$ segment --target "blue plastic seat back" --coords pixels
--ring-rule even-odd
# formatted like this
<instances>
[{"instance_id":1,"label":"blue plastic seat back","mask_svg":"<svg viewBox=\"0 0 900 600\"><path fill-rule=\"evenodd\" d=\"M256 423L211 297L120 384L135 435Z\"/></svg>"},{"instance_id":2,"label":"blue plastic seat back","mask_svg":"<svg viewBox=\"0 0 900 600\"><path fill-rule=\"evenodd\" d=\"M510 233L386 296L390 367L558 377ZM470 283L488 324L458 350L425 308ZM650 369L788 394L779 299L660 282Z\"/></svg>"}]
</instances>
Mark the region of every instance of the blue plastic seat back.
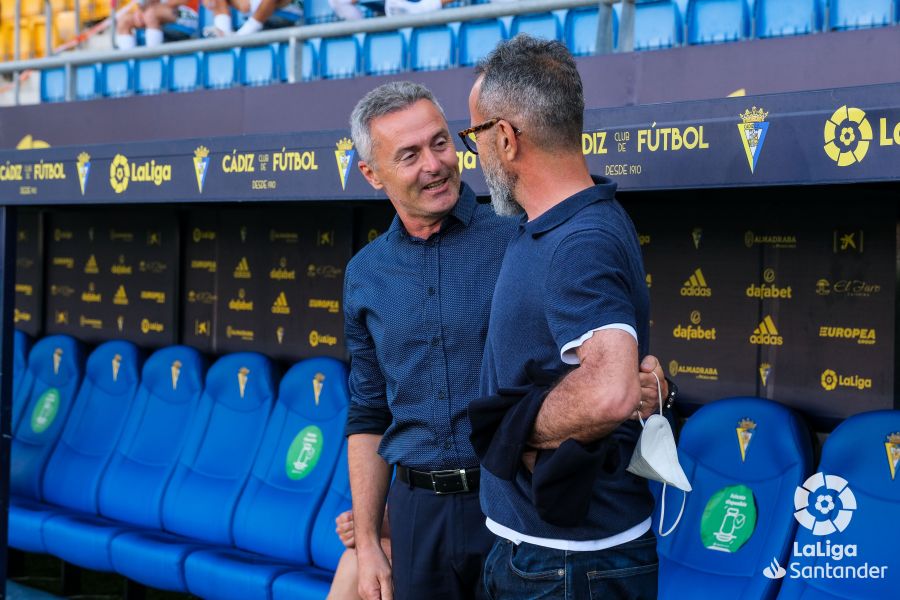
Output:
<instances>
[{"instance_id":1,"label":"blue plastic seat back","mask_svg":"<svg viewBox=\"0 0 900 600\"><path fill-rule=\"evenodd\" d=\"M206 363L195 349L183 345L160 349L147 359L142 370L141 381L121 437L101 482L98 494L100 514L116 520L147 527L162 528L161 509L163 494L176 465L190 429L194 422L202 391Z\"/></svg>"},{"instance_id":2,"label":"blue plastic seat back","mask_svg":"<svg viewBox=\"0 0 900 600\"><path fill-rule=\"evenodd\" d=\"M168 80L170 91L192 91L199 87L201 79L201 71L200 58L198 54L185 54L183 55L174 55L169 58L168 67Z\"/></svg>"},{"instance_id":3,"label":"blue plastic seat back","mask_svg":"<svg viewBox=\"0 0 900 600\"><path fill-rule=\"evenodd\" d=\"M13 397L12 418L10 430L14 432L21 412L22 407L26 401L29 390L25 389L22 384L25 380L27 368L27 359L31 348L32 340L27 334L22 331L17 329L14 334L13 355L13 382L12 389Z\"/></svg>"},{"instance_id":4,"label":"blue plastic seat back","mask_svg":"<svg viewBox=\"0 0 900 600\"><path fill-rule=\"evenodd\" d=\"M435 26L414 28L411 35L411 69L418 71L436 70L449 68L456 65L456 38L453 30L448 25L439 25Z\"/></svg>"},{"instance_id":5,"label":"blue plastic seat back","mask_svg":"<svg viewBox=\"0 0 900 600\"><path fill-rule=\"evenodd\" d=\"M407 45L404 35L399 31L388 31L390 32L369 33L365 38L363 51L364 69L365 75L374 75L395 74L405 69L407 61Z\"/></svg>"},{"instance_id":6,"label":"blue plastic seat back","mask_svg":"<svg viewBox=\"0 0 900 600\"><path fill-rule=\"evenodd\" d=\"M100 79L99 70L97 65L82 65L75 68L75 75L76 79L75 94L76 99L81 100L86 100L98 97L100 93Z\"/></svg>"},{"instance_id":7,"label":"blue plastic seat back","mask_svg":"<svg viewBox=\"0 0 900 600\"><path fill-rule=\"evenodd\" d=\"M349 510L352 506L347 457L347 445L345 440L342 447L341 451L330 486L318 514L312 531L311 542L311 560L315 566L332 571L336 570L338 562L345 549L335 531L335 519L342 513Z\"/></svg>"},{"instance_id":8,"label":"blue plastic seat back","mask_svg":"<svg viewBox=\"0 0 900 600\"><path fill-rule=\"evenodd\" d=\"M551 40L562 40L563 36L562 26L559 20L555 14L549 12L545 13L541 13L518 15L513 18L510 29L510 38L522 32L533 37Z\"/></svg>"},{"instance_id":9,"label":"blue plastic seat back","mask_svg":"<svg viewBox=\"0 0 900 600\"><path fill-rule=\"evenodd\" d=\"M141 94L156 94L167 88L168 84L168 71L165 57L152 57L154 58L139 59L135 61L134 70L134 85L136 93Z\"/></svg>"},{"instance_id":10,"label":"blue plastic seat back","mask_svg":"<svg viewBox=\"0 0 900 600\"><path fill-rule=\"evenodd\" d=\"M319 54L321 69L321 76L326 79L351 78L359 73L360 52L359 41L353 36L335 38L324 38L321 42Z\"/></svg>"},{"instance_id":11,"label":"blue plastic seat back","mask_svg":"<svg viewBox=\"0 0 900 600\"><path fill-rule=\"evenodd\" d=\"M342 362L329 358L312 358L294 365L285 375L279 388L279 395L249 480L236 510L233 529L235 545L243 549L300 563L309 563L309 542L313 524L332 477L344 438L343 434L348 404L347 369Z\"/></svg>"},{"instance_id":12,"label":"blue plastic seat back","mask_svg":"<svg viewBox=\"0 0 900 600\"><path fill-rule=\"evenodd\" d=\"M238 63L236 53L232 50L225 50L223 51L208 52L203 55L203 83L205 88L220 89L232 87L238 82Z\"/></svg>"},{"instance_id":13,"label":"blue plastic seat back","mask_svg":"<svg viewBox=\"0 0 900 600\"><path fill-rule=\"evenodd\" d=\"M634 50L668 48L678 46L683 43L683 23L680 10L675 2L667 1L637 4L635 8Z\"/></svg>"},{"instance_id":14,"label":"blue plastic seat back","mask_svg":"<svg viewBox=\"0 0 900 600\"><path fill-rule=\"evenodd\" d=\"M240 62L241 84L251 86L267 85L278 80L278 63L275 48L271 44L266 46L242 48L240 56Z\"/></svg>"},{"instance_id":15,"label":"blue plastic seat back","mask_svg":"<svg viewBox=\"0 0 900 600\"><path fill-rule=\"evenodd\" d=\"M80 342L67 335L54 335L42 339L35 343L29 356L27 369L22 384L23 394L27 394L21 404L21 414L12 421L16 424L11 445L10 488L12 494L38 500L42 499L41 484L46 463L57 442L73 405L82 379L84 366L84 349Z\"/></svg>"},{"instance_id":16,"label":"blue plastic seat back","mask_svg":"<svg viewBox=\"0 0 900 600\"><path fill-rule=\"evenodd\" d=\"M308 23L320 23L333 21L338 19L330 5L328 0L306 0L304 3L305 21Z\"/></svg>"},{"instance_id":17,"label":"blue plastic seat back","mask_svg":"<svg viewBox=\"0 0 900 600\"><path fill-rule=\"evenodd\" d=\"M164 528L171 532L214 543L230 545L232 541L231 524L235 506L250 473L275 397L275 373L271 361L261 354L246 352L227 355L219 359L208 371L204 391L177 466L163 498L162 516Z\"/></svg>"},{"instance_id":18,"label":"blue plastic seat back","mask_svg":"<svg viewBox=\"0 0 900 600\"><path fill-rule=\"evenodd\" d=\"M750 34L751 22L749 9L746 0L690 0L688 11L688 43L695 44L717 43L735 41L748 38Z\"/></svg>"},{"instance_id":19,"label":"blue plastic seat back","mask_svg":"<svg viewBox=\"0 0 900 600\"><path fill-rule=\"evenodd\" d=\"M119 97L126 96L132 93L133 87L132 66L131 61L118 61L116 62L104 63L101 68L102 76L102 92L104 96L111 97Z\"/></svg>"},{"instance_id":20,"label":"blue plastic seat back","mask_svg":"<svg viewBox=\"0 0 900 600\"><path fill-rule=\"evenodd\" d=\"M483 20L463 22L460 26L459 33L459 61L461 66L471 66L476 64L496 47L499 43L507 38L506 28L503 22L498 19Z\"/></svg>"},{"instance_id":21,"label":"blue plastic seat back","mask_svg":"<svg viewBox=\"0 0 900 600\"><path fill-rule=\"evenodd\" d=\"M777 590L777 582L762 576L763 570L773 558L785 559L796 529L792 508L795 488L809 475L812 465L811 437L809 431L790 410L777 403L759 398L740 397L720 400L705 406L689 418L681 433L678 452L681 464L694 490L688 494L683 516L674 534L658 538L660 598L681 598L686 590L703 590L703 596L716 597L727 593L729 597L771 598ZM667 491L664 530L669 528L681 504L682 492L670 487Z\"/></svg>"},{"instance_id":22,"label":"blue plastic seat back","mask_svg":"<svg viewBox=\"0 0 900 600\"><path fill-rule=\"evenodd\" d=\"M60 68L46 69L41 71L40 80L40 94L41 102L60 102L65 100L66 90L66 82L65 69L61 67Z\"/></svg>"},{"instance_id":23,"label":"blue plastic seat back","mask_svg":"<svg viewBox=\"0 0 900 600\"><path fill-rule=\"evenodd\" d=\"M831 0L829 21L831 29L855 29L885 26L891 24L893 19L892 10L892 0Z\"/></svg>"},{"instance_id":24,"label":"blue plastic seat back","mask_svg":"<svg viewBox=\"0 0 900 600\"><path fill-rule=\"evenodd\" d=\"M821 30L823 25L823 17L820 0L756 0L756 10L757 36L762 38L806 34Z\"/></svg>"},{"instance_id":25,"label":"blue plastic seat back","mask_svg":"<svg viewBox=\"0 0 900 600\"><path fill-rule=\"evenodd\" d=\"M58 443L47 464L43 480L43 496L46 501L87 513L97 513L97 489L113 450L121 435L126 418L139 384L141 358L138 348L129 341L110 341L100 345L88 357L80 390Z\"/></svg>"},{"instance_id":26,"label":"blue plastic seat back","mask_svg":"<svg viewBox=\"0 0 900 600\"><path fill-rule=\"evenodd\" d=\"M833 557L815 556L790 559L800 568L819 569L825 573L827 563L867 575L865 579L849 577L783 578L779 598L884 598L897 596L897 574L900 569L900 555L893 546L884 541L900 538L900 522L896 517L900 512L900 411L886 410L859 414L849 418L836 428L825 442L818 470L802 487L810 493L801 504L802 515L812 530L802 526L797 529L796 543L799 548L823 546L830 542L831 547L856 545L856 557L850 556L848 551L838 562ZM887 567L880 577L872 577L872 567L878 574L881 567Z\"/></svg>"},{"instance_id":27,"label":"blue plastic seat back","mask_svg":"<svg viewBox=\"0 0 900 600\"><path fill-rule=\"evenodd\" d=\"M301 65L301 81L309 81L315 79L319 76L319 69L318 50L315 43L311 40L303 41ZM286 43L278 44L277 54L279 69L279 74L281 81L287 82L292 64L290 54L290 45Z\"/></svg>"},{"instance_id":28,"label":"blue plastic seat back","mask_svg":"<svg viewBox=\"0 0 900 600\"><path fill-rule=\"evenodd\" d=\"M571 53L576 56L582 56L595 54L599 19L598 8L587 7L569 10L566 16L564 40ZM617 13L613 11L613 47L617 47L618 29L618 22Z\"/></svg>"}]
</instances>

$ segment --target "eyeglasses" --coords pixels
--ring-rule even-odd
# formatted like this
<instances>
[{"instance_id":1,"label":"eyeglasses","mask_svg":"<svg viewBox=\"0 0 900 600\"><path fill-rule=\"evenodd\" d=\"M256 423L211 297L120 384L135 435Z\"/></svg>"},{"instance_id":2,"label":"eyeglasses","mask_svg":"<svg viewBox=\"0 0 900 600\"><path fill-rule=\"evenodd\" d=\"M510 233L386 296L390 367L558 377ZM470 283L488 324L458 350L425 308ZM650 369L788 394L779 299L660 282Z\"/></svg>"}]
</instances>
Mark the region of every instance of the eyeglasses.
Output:
<instances>
[{"instance_id":1,"label":"eyeglasses","mask_svg":"<svg viewBox=\"0 0 900 600\"><path fill-rule=\"evenodd\" d=\"M458 132L458 134L467 150L478 155L476 134L491 128L504 118L496 117L482 123ZM517 136L521 135L522 131L507 121L510 125Z\"/></svg>"}]
</instances>

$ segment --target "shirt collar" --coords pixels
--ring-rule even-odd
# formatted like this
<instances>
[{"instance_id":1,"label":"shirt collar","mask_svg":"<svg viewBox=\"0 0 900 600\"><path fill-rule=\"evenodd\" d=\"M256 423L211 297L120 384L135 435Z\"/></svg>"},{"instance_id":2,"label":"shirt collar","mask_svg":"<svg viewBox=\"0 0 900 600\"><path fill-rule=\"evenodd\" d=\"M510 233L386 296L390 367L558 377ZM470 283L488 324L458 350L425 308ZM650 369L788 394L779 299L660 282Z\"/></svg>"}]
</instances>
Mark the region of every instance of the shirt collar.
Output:
<instances>
[{"instance_id":1,"label":"shirt collar","mask_svg":"<svg viewBox=\"0 0 900 600\"><path fill-rule=\"evenodd\" d=\"M535 237L551 230L562 224L588 205L601 201L614 199L617 184L605 177L592 176L595 185L585 189L571 196L554 206L532 221L527 221L527 215L522 216L522 227L530 234Z\"/></svg>"},{"instance_id":2,"label":"shirt collar","mask_svg":"<svg viewBox=\"0 0 900 600\"><path fill-rule=\"evenodd\" d=\"M475 193L468 184L462 182L460 187L459 198L456 204L449 214L442 225L441 231L445 231L450 224L446 220L451 217L460 223L464 226L468 226L471 222L478 205ZM408 237L408 233L398 215L395 216L389 228L388 232L398 232Z\"/></svg>"}]
</instances>

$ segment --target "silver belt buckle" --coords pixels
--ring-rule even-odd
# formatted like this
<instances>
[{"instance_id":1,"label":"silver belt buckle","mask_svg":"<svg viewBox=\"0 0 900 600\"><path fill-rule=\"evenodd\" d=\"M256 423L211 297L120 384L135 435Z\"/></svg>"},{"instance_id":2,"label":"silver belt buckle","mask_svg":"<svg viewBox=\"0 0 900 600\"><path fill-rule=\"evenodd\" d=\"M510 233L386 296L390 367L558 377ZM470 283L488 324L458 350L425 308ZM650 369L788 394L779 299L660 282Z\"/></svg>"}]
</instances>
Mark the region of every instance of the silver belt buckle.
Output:
<instances>
[{"instance_id":1,"label":"silver belt buckle","mask_svg":"<svg viewBox=\"0 0 900 600\"><path fill-rule=\"evenodd\" d=\"M453 470L435 471L429 473L431 478L432 488L436 495L444 495L456 493L468 492L469 488L465 469L451 469ZM438 476L459 475L463 486L461 490L446 492L437 490L437 482L435 478L436 474Z\"/></svg>"}]
</instances>

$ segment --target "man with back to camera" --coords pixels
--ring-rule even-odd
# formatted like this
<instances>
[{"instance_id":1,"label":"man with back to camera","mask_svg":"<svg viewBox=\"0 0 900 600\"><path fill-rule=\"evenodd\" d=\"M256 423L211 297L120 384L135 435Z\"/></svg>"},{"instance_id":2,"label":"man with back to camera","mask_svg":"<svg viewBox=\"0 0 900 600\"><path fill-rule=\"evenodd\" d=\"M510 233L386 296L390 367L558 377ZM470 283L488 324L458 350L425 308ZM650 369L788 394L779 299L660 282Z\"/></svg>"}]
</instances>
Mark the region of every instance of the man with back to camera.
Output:
<instances>
[{"instance_id":1,"label":"man with back to camera","mask_svg":"<svg viewBox=\"0 0 900 600\"><path fill-rule=\"evenodd\" d=\"M491 598L656 598L657 568L655 537L649 526L653 502L646 481L625 471L642 428L632 417L642 404L641 384L635 368L649 343L649 298L637 235L629 218L614 197L616 185L607 179L591 177L581 150L584 105L582 83L573 58L563 44L520 35L499 45L476 69L477 78L469 98L472 127L459 136L475 135L483 170L497 214L522 216L505 255L495 289L481 373L481 393L485 396L528 383L527 362L534 361L542 370L559 371L572 364L581 365L564 376L546 396L536 418L530 444L537 449L555 448L569 438L586 443L608 437L618 442L619 460L593 483L587 516L575 527L555 526L541 518L529 496L530 476L524 468L510 481L482 469L481 500L488 528L499 537L485 564L485 583ZM524 462L532 467L535 453L529 451Z\"/></svg>"},{"instance_id":2,"label":"man with back to camera","mask_svg":"<svg viewBox=\"0 0 900 600\"><path fill-rule=\"evenodd\" d=\"M351 117L351 129L361 173L374 188L384 190L398 214L389 229L354 256L346 269L344 299L346 341L350 356L350 407L346 427L360 596L367 599L484 598L481 570L495 536L486 529L478 498L479 464L469 441L468 403L478 396L478 380L493 289L507 243L518 227L514 220L497 216L489 207L478 203L472 190L460 181L457 154L442 110L426 87L410 82L390 82L371 91L359 101ZM656 381L650 371L663 375L655 357L644 359L644 417L658 407ZM393 565L389 562L378 540L392 466L397 464L397 476L388 500Z\"/></svg>"}]
</instances>

